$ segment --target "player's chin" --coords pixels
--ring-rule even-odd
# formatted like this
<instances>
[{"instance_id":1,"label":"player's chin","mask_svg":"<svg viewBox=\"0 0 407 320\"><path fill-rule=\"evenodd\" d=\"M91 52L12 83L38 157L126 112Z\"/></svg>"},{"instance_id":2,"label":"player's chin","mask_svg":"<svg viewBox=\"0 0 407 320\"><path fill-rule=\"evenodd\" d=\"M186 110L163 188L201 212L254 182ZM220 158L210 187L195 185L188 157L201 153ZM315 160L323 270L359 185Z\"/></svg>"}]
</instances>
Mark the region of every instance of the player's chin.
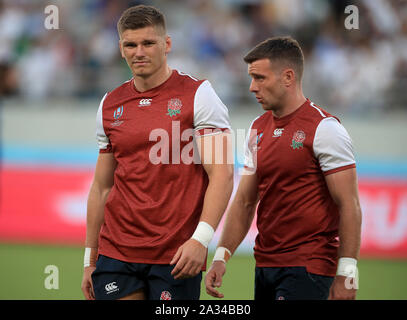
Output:
<instances>
[{"instance_id":1,"label":"player's chin","mask_svg":"<svg viewBox=\"0 0 407 320\"><path fill-rule=\"evenodd\" d=\"M267 111L274 109L273 108L273 107L268 104L269 103L262 102L260 103L263 109Z\"/></svg>"},{"instance_id":2,"label":"player's chin","mask_svg":"<svg viewBox=\"0 0 407 320\"><path fill-rule=\"evenodd\" d=\"M149 77L152 73L153 72L149 69L151 68L143 67L137 67L133 68L133 74L138 77Z\"/></svg>"}]
</instances>

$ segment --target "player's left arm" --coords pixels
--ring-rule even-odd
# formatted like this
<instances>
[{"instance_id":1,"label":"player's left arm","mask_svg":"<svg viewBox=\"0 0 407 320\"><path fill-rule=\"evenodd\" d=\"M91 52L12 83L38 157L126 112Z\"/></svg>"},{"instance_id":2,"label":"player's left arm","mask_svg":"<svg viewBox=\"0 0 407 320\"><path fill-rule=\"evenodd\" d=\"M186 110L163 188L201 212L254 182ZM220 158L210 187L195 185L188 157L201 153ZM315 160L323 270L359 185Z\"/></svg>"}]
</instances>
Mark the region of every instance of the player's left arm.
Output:
<instances>
[{"instance_id":1,"label":"player's left arm","mask_svg":"<svg viewBox=\"0 0 407 320\"><path fill-rule=\"evenodd\" d=\"M169 264L176 264L172 272L175 279L192 277L198 274L201 270L206 258L207 252L207 247L227 207L233 188L233 162L230 151L231 147L230 134L219 132L217 134L198 137L197 142L199 152L202 164L208 176L209 181L204 198L203 208L198 226L193 236L180 247Z\"/></svg>"},{"instance_id":2,"label":"player's left arm","mask_svg":"<svg viewBox=\"0 0 407 320\"><path fill-rule=\"evenodd\" d=\"M223 103L216 93L209 81L205 80L199 86L196 91L194 99L194 113L193 126L195 131L196 139L195 140L201 163L208 176L209 180L203 202L203 207L199 222L191 238L182 245L177 251L170 264L176 264L172 272L175 279L190 277L197 275L201 270L206 258L208 245L212 238L221 218L227 207L233 188L233 152L229 119L227 107Z\"/></svg>"},{"instance_id":3,"label":"player's left arm","mask_svg":"<svg viewBox=\"0 0 407 320\"><path fill-rule=\"evenodd\" d=\"M313 145L315 155L325 176L325 180L331 195L338 207L339 211L339 236L340 240L338 270L330 291L329 299L355 299L356 295L357 263L359 253L361 238L361 210L359 201L357 177L355 160L353 150L353 143L348 133L338 120L332 117L327 117L321 121L316 131Z\"/></svg>"},{"instance_id":4,"label":"player's left arm","mask_svg":"<svg viewBox=\"0 0 407 320\"><path fill-rule=\"evenodd\" d=\"M339 224L339 237L340 239L338 271L330 290L329 299L355 299L357 288L357 271L356 262L359 257L359 253L361 240L361 221L362 217L359 199L356 169L351 168L328 175L325 178L329 191L339 210L340 219Z\"/></svg>"}]
</instances>

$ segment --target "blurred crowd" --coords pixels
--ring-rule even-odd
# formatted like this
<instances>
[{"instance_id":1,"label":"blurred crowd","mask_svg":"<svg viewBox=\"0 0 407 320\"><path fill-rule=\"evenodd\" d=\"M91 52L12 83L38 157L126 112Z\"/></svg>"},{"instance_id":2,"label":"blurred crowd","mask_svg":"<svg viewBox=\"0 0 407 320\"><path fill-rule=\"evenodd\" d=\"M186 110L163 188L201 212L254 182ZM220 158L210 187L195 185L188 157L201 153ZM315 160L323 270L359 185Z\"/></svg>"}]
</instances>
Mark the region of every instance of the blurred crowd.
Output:
<instances>
[{"instance_id":1,"label":"blurred crowd","mask_svg":"<svg viewBox=\"0 0 407 320\"><path fill-rule=\"evenodd\" d=\"M47 15L44 10L50 1L10 0L0 0L0 96L40 101L51 98L101 98L105 92L132 78L127 66L119 54L116 24L123 10L132 5L147 4L156 6L166 15L168 33L173 39L173 49L169 56L170 66L200 78L209 79L222 99L227 103L229 108L243 106L254 101L248 90L250 80L247 74L247 67L242 58L257 43L271 36L290 35L297 39L303 48L305 56L304 90L306 95L318 104L330 110L340 109L344 113L386 112L394 110L407 110L407 1L401 0L192 0L185 1L177 0L135 1L91 0L53 1L59 10L59 30L49 30L44 27L44 21ZM344 21L350 15L344 11L348 5L354 5L358 8L359 29L346 29Z\"/></svg>"}]
</instances>

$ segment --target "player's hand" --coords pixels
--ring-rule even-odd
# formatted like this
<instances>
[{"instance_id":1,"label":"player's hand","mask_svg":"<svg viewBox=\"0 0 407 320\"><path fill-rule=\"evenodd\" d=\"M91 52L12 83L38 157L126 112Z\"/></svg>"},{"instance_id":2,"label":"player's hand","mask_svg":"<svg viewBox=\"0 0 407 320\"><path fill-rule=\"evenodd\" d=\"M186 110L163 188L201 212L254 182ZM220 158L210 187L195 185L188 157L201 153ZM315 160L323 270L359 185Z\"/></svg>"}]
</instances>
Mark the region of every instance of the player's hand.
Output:
<instances>
[{"instance_id":1,"label":"player's hand","mask_svg":"<svg viewBox=\"0 0 407 320\"><path fill-rule=\"evenodd\" d=\"M91 275L97 267L90 266L84 268L82 283L81 288L86 300L95 300L93 285L91 277Z\"/></svg>"},{"instance_id":2,"label":"player's hand","mask_svg":"<svg viewBox=\"0 0 407 320\"><path fill-rule=\"evenodd\" d=\"M175 264L174 270L170 273L174 276L174 279L183 279L193 277L197 275L201 270L206 258L207 250L198 240L190 239L180 246L170 263L171 265Z\"/></svg>"},{"instance_id":3,"label":"player's hand","mask_svg":"<svg viewBox=\"0 0 407 320\"><path fill-rule=\"evenodd\" d=\"M330 289L328 300L355 300L356 298L356 294L357 290L354 282L355 280L356 279L338 275L336 275Z\"/></svg>"},{"instance_id":4,"label":"player's hand","mask_svg":"<svg viewBox=\"0 0 407 320\"><path fill-rule=\"evenodd\" d=\"M222 298L225 296L214 288L219 288L222 284L222 278L226 271L226 266L224 262L222 261L214 261L212 264L205 277L205 280L206 292L210 295L217 298Z\"/></svg>"}]
</instances>

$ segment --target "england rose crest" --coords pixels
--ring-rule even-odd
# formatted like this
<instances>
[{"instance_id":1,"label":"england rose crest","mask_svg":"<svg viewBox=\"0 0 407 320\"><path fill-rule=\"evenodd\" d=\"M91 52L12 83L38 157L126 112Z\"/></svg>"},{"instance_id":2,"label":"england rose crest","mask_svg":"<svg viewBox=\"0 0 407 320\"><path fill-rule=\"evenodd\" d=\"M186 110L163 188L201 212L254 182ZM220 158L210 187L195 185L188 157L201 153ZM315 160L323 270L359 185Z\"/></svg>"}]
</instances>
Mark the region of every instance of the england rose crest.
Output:
<instances>
[{"instance_id":1,"label":"england rose crest","mask_svg":"<svg viewBox=\"0 0 407 320\"><path fill-rule=\"evenodd\" d=\"M168 102L167 109L168 113L166 114L169 115L171 117L181 113L181 111L182 103L180 99L176 98L172 99L171 98Z\"/></svg>"},{"instance_id":2,"label":"england rose crest","mask_svg":"<svg viewBox=\"0 0 407 320\"><path fill-rule=\"evenodd\" d=\"M166 291L162 291L161 295L160 296L160 300L172 300L172 296L171 296L170 292Z\"/></svg>"},{"instance_id":3,"label":"england rose crest","mask_svg":"<svg viewBox=\"0 0 407 320\"><path fill-rule=\"evenodd\" d=\"M303 143L306 137L305 133L303 131L299 130L295 132L293 136L292 143L291 147L295 150L296 149L303 148Z\"/></svg>"}]
</instances>

